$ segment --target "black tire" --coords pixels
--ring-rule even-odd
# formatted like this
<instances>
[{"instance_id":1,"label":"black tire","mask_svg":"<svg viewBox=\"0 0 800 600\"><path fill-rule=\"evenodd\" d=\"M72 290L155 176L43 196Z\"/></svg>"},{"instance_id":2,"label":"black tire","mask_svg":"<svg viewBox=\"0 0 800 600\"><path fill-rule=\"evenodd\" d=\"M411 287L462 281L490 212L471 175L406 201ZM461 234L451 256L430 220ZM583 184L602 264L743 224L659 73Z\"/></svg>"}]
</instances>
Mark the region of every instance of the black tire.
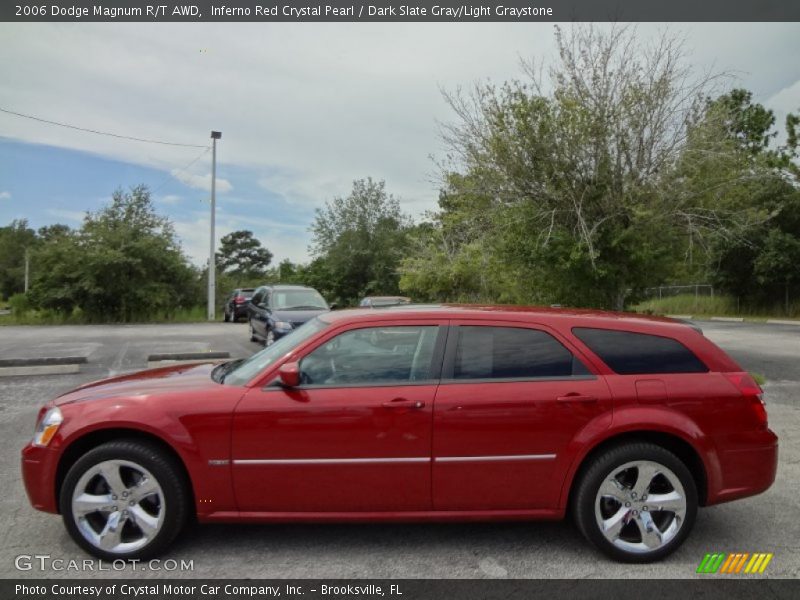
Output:
<instances>
[{"instance_id":1,"label":"black tire","mask_svg":"<svg viewBox=\"0 0 800 600\"><path fill-rule=\"evenodd\" d=\"M227 311L228 310L224 310L224 322L230 322L236 319L231 319Z\"/></svg>"},{"instance_id":2,"label":"black tire","mask_svg":"<svg viewBox=\"0 0 800 600\"><path fill-rule=\"evenodd\" d=\"M258 339L255 333L255 330L252 324L252 320L248 320L250 337L250 341L253 342L258 342Z\"/></svg>"},{"instance_id":3,"label":"black tire","mask_svg":"<svg viewBox=\"0 0 800 600\"><path fill-rule=\"evenodd\" d=\"M686 465L674 454L662 447L647 442L636 442L616 446L593 458L579 476L573 497L572 510L574 520L579 530L594 546L613 559L621 562L642 563L657 561L674 552L687 538L695 522L698 506L698 496L695 481ZM684 490L685 510L683 518L674 520L680 526L672 537L653 550L640 549L634 550L621 547L619 542L626 543L623 538L615 545L604 534L596 514L596 510L625 511L622 505L613 500L598 500L600 487L615 471L638 461L656 464L669 470L679 481ZM636 544L635 535L640 535L640 542L645 542L638 519L630 519L622 535ZM669 512L662 513L654 511L652 506L644 508L650 519L662 519L666 530L671 517ZM659 485L670 486L669 479L663 475L658 475L651 481L650 486ZM633 499L631 510L638 508L642 518L646 514L637 503L646 505L647 500ZM631 495L633 488L623 486L622 494ZM630 471L639 477L639 469L631 466ZM655 525L660 531L661 527L651 520L650 525Z\"/></svg>"},{"instance_id":4,"label":"black tire","mask_svg":"<svg viewBox=\"0 0 800 600\"><path fill-rule=\"evenodd\" d=\"M61 489L59 501L60 509L66 529L75 542L89 553L102 559L113 560L143 559L159 554L165 550L182 530L191 511L189 485L182 468L173 457L154 444L139 440L121 440L103 444L91 450L78 459L68 472ZM79 528L73 512L73 496L77 485L83 476L105 461L121 461L135 465L148 471L160 487L162 500L157 504L162 523L159 530L143 546L130 550L108 551L97 546L86 537ZM113 496L115 505L125 503ZM121 535L125 535L125 527L132 527L124 524ZM133 532L138 531L133 518ZM99 511L93 518L103 517ZM110 488L102 493L111 493Z\"/></svg>"}]
</instances>

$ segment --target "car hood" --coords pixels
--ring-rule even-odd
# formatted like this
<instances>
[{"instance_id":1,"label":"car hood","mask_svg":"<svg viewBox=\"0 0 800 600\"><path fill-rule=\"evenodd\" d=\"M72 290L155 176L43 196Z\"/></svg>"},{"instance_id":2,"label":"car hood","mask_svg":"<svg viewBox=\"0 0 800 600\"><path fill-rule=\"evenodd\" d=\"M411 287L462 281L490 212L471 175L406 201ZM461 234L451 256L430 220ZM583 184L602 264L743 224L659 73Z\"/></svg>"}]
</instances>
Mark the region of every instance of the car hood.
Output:
<instances>
[{"instance_id":1,"label":"car hood","mask_svg":"<svg viewBox=\"0 0 800 600\"><path fill-rule=\"evenodd\" d=\"M53 403L60 405L91 400L124 396L146 396L158 393L177 391L209 386L211 370L219 363L200 363L202 364L176 365L117 376L96 381L85 384L66 393L57 398Z\"/></svg>"},{"instance_id":2,"label":"car hood","mask_svg":"<svg viewBox=\"0 0 800 600\"><path fill-rule=\"evenodd\" d=\"M311 310L286 310L274 309L272 312L272 318L276 321L287 321L296 324L301 324L321 314L331 312L327 309Z\"/></svg>"}]
</instances>

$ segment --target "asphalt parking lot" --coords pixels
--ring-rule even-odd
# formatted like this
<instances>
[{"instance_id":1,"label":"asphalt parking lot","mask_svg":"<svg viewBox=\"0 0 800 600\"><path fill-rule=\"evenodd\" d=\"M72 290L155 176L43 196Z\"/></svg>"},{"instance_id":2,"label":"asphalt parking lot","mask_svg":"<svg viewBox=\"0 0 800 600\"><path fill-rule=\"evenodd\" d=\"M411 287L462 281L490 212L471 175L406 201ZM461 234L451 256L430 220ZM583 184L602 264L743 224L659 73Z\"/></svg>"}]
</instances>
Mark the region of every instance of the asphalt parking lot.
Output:
<instances>
[{"instance_id":1,"label":"asphalt parking lot","mask_svg":"<svg viewBox=\"0 0 800 600\"><path fill-rule=\"evenodd\" d=\"M192 561L193 570L170 571L128 566L124 570L96 573L100 577L359 578L471 578L475 577L630 578L695 578L695 569L706 552L771 552L775 555L764 576L794 578L800 575L800 544L796 516L800 510L800 403L800 326L699 322L706 335L728 351L745 369L763 374L771 428L782 438L776 485L760 496L701 510L694 531L683 547L662 563L635 566L613 563L594 551L569 523L471 523L467 524L196 526L187 531L164 559ZM83 382L118 373L145 368L148 353L228 351L234 359L260 349L249 341L245 324L214 324L115 326L0 327L0 358L87 355L88 362L78 374L0 378L0 513L4 527L0 528L0 577L85 577L93 572L41 570L35 561L31 570L20 571L14 566L19 555L47 555L52 559L84 561L87 557L67 536L59 517L37 512L28 505L19 471L19 452L32 433L36 413L41 403Z\"/></svg>"}]
</instances>

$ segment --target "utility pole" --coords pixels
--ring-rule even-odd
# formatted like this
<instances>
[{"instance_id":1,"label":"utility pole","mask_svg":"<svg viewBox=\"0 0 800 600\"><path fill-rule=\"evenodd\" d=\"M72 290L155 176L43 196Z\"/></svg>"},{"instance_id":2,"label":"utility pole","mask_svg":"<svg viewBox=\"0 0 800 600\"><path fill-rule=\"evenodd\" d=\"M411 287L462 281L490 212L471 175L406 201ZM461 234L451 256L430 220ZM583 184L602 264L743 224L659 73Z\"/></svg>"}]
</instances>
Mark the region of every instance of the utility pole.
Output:
<instances>
[{"instance_id":1,"label":"utility pole","mask_svg":"<svg viewBox=\"0 0 800 600\"><path fill-rule=\"evenodd\" d=\"M212 164L211 197L210 232L210 250L208 268L208 321L215 321L215 281L216 277L215 250L215 190L216 168L216 141L221 138L221 132L215 131L211 131L212 145Z\"/></svg>"},{"instance_id":2,"label":"utility pole","mask_svg":"<svg viewBox=\"0 0 800 600\"><path fill-rule=\"evenodd\" d=\"M29 250L26 246L25 253L25 258L24 281L24 292L27 293L29 288Z\"/></svg>"}]
</instances>

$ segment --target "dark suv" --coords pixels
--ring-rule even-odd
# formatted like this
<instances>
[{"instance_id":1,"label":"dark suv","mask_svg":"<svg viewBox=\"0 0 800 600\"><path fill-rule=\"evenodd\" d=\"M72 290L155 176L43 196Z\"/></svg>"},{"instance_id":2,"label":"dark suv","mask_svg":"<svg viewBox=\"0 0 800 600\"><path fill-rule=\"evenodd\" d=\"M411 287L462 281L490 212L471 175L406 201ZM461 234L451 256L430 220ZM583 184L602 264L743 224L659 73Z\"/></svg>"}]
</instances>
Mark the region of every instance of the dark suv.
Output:
<instances>
[{"instance_id":1,"label":"dark suv","mask_svg":"<svg viewBox=\"0 0 800 600\"><path fill-rule=\"evenodd\" d=\"M254 288L238 288L233 290L226 300L223 309L225 322L235 322L248 316L247 306L248 302L253 295L255 290Z\"/></svg>"},{"instance_id":2,"label":"dark suv","mask_svg":"<svg viewBox=\"0 0 800 600\"><path fill-rule=\"evenodd\" d=\"M318 291L310 287L295 285L274 285L258 287L247 306L250 337L251 341L262 341L267 346L319 314L330 311L330 307Z\"/></svg>"}]
</instances>

